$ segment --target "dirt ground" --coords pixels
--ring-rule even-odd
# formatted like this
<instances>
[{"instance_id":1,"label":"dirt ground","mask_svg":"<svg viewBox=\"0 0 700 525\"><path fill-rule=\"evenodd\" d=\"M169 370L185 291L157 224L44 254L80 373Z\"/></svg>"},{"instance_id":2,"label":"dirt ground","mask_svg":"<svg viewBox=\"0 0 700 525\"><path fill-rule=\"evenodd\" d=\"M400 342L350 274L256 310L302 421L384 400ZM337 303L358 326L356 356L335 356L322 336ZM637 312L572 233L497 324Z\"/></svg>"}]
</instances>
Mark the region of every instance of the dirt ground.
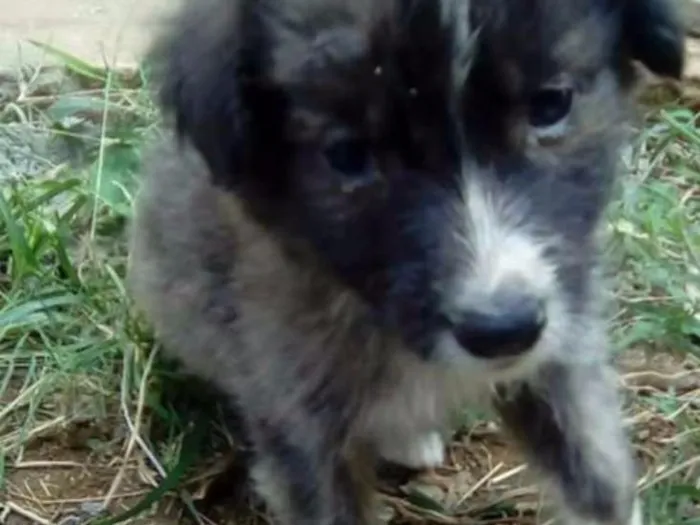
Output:
<instances>
[{"instance_id":1,"label":"dirt ground","mask_svg":"<svg viewBox=\"0 0 700 525\"><path fill-rule=\"evenodd\" d=\"M157 476L147 459L137 453L124 459L124 426L116 415L114 420L54 427L31 441L22 459L8 472L6 494L11 505L6 522L0 515L0 523L11 525L77 525L106 506L113 515L125 511L142 499L155 485ZM381 515L396 525L432 524L531 525L542 523L542 499L533 474L523 462L523 458L493 422L483 422L457 435L449 446L446 463L443 467L408 477L383 478L380 488ZM250 504L250 493L240 477L232 478L230 473L245 473L241 458L213 455L194 469L180 485L192 498L196 520L174 493L163 498L154 510L131 522L138 525L168 525L179 523L234 525L261 525L266 522L263 509ZM667 452L676 430L671 421L644 403L645 394L672 389L679 393L700 389L700 375L686 371L683 361L660 354L648 361L642 353L627 352L618 364L624 373L622 379L630 394L626 412L640 465L645 472L653 471L658 459Z\"/></svg>"}]
</instances>

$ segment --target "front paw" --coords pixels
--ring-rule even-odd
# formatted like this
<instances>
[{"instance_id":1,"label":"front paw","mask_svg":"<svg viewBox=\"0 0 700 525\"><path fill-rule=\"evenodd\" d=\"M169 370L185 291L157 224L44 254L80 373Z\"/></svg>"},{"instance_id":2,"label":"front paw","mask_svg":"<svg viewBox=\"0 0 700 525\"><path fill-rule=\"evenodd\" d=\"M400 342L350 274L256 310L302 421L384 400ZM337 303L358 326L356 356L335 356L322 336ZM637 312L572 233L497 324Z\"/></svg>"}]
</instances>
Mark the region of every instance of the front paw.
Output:
<instances>
[{"instance_id":1,"label":"front paw","mask_svg":"<svg viewBox=\"0 0 700 525\"><path fill-rule=\"evenodd\" d=\"M643 525L644 522L643 517L642 506L640 500L636 499L634 504L632 516L628 524L629 525Z\"/></svg>"},{"instance_id":2,"label":"front paw","mask_svg":"<svg viewBox=\"0 0 700 525\"><path fill-rule=\"evenodd\" d=\"M566 519L563 520L564 525L644 525L644 523L641 500L636 499L633 506L629 519L625 521L615 520L599 520L577 516L570 516Z\"/></svg>"},{"instance_id":3,"label":"front paw","mask_svg":"<svg viewBox=\"0 0 700 525\"><path fill-rule=\"evenodd\" d=\"M443 464L445 457L445 445L442 436L437 432L428 432L428 433L411 436L406 440L402 441L398 440L392 443L385 443L380 446L380 454L385 460L414 469L434 468Z\"/></svg>"}]
</instances>

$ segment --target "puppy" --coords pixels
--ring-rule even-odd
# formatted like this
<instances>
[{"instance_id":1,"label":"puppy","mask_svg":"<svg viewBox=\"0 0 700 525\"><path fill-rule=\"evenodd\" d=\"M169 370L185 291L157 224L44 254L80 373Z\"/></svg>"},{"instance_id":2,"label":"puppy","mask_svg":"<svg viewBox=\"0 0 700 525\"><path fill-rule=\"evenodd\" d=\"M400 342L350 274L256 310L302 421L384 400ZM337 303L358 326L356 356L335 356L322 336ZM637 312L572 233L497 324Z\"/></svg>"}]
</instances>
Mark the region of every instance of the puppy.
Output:
<instances>
[{"instance_id":1,"label":"puppy","mask_svg":"<svg viewBox=\"0 0 700 525\"><path fill-rule=\"evenodd\" d=\"M566 524L641 525L643 516L635 495L635 468L623 428L615 376L608 362L599 228L615 179L617 157L635 83L635 61L659 75L679 78L684 62L681 28L667 0L198 0L183 10L154 46L152 56L160 104L175 130L149 154L132 224L129 282L133 295L169 351L192 371L224 391L242 412L257 455L251 475L273 514L282 524L341 525L372 523L371 474L375 456L419 468L440 464L453 417L468 401L492 406L554 491Z\"/></svg>"}]
</instances>

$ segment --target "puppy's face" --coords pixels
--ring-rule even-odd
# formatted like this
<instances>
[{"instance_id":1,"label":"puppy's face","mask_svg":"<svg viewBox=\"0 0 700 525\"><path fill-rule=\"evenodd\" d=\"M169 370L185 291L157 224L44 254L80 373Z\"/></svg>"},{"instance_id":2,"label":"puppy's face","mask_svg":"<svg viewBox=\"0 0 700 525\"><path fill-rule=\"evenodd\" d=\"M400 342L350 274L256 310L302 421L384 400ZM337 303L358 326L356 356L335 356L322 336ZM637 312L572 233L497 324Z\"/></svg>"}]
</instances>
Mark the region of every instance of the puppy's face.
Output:
<instances>
[{"instance_id":1,"label":"puppy's face","mask_svg":"<svg viewBox=\"0 0 700 525\"><path fill-rule=\"evenodd\" d=\"M379 322L397 331L411 349L427 359L467 361L500 370L528 358L551 356L569 351L567 334L591 312L596 251L593 236L611 187L633 59L659 74L678 77L683 63L680 28L663 0L282 0L241 0L212 8L219 17L189 20L168 46L162 102L175 113L180 132L190 138L208 162L215 181L240 195L255 218L276 231L293 252L313 257L367 302Z\"/></svg>"}]
</instances>

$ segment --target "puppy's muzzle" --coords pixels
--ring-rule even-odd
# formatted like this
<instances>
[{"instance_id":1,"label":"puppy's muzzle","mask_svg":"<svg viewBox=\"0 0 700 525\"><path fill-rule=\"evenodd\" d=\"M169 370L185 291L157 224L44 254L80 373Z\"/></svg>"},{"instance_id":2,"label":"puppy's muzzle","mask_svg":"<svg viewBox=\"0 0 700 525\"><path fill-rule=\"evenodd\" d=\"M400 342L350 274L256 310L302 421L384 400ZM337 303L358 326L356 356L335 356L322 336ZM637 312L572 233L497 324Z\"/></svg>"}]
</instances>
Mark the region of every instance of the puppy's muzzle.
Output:
<instances>
[{"instance_id":1,"label":"puppy's muzzle","mask_svg":"<svg viewBox=\"0 0 700 525\"><path fill-rule=\"evenodd\" d=\"M463 310L457 317L453 326L453 332L458 343L468 352L479 358L492 359L518 357L533 348L538 341L547 323L546 311L544 301L535 296L523 291L509 289L497 291L478 307Z\"/></svg>"}]
</instances>

